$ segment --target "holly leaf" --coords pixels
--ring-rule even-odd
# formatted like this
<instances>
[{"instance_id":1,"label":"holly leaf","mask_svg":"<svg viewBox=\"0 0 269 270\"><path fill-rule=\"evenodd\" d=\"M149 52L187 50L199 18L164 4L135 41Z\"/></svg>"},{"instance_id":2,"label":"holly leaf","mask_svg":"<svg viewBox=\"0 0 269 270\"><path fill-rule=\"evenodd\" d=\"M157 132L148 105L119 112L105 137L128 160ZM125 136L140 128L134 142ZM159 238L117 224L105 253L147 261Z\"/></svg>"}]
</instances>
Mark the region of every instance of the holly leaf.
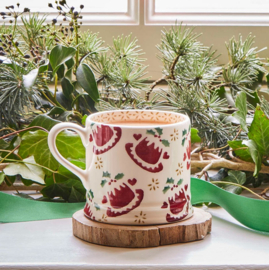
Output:
<instances>
[{"instance_id":1,"label":"holly leaf","mask_svg":"<svg viewBox=\"0 0 269 270\"><path fill-rule=\"evenodd\" d=\"M162 144L166 147L169 147L170 145L169 141L167 140L161 140Z\"/></svg>"},{"instance_id":2,"label":"holly leaf","mask_svg":"<svg viewBox=\"0 0 269 270\"><path fill-rule=\"evenodd\" d=\"M91 189L90 189L88 193L89 193L91 199L95 198L94 197L94 195Z\"/></svg>"},{"instance_id":3,"label":"holly leaf","mask_svg":"<svg viewBox=\"0 0 269 270\"><path fill-rule=\"evenodd\" d=\"M170 186L165 186L163 190L164 195L170 188Z\"/></svg>"},{"instance_id":4,"label":"holly leaf","mask_svg":"<svg viewBox=\"0 0 269 270\"><path fill-rule=\"evenodd\" d=\"M246 93L242 91L238 95L235 102L235 106L239 110L232 114L233 118L234 117L239 121L242 129L246 132L248 132L247 123L246 125L247 107L247 98Z\"/></svg>"},{"instance_id":5,"label":"holly leaf","mask_svg":"<svg viewBox=\"0 0 269 270\"><path fill-rule=\"evenodd\" d=\"M97 211L101 209L99 205L95 202L94 203L94 207L95 207Z\"/></svg>"},{"instance_id":6,"label":"holly leaf","mask_svg":"<svg viewBox=\"0 0 269 270\"><path fill-rule=\"evenodd\" d=\"M119 180L123 178L124 176L124 174L122 173L118 173L115 177L116 180Z\"/></svg>"},{"instance_id":7,"label":"holly leaf","mask_svg":"<svg viewBox=\"0 0 269 270\"><path fill-rule=\"evenodd\" d=\"M194 128L191 128L191 143L200 143L201 141L201 139L198 134L198 130Z\"/></svg>"},{"instance_id":8,"label":"holly leaf","mask_svg":"<svg viewBox=\"0 0 269 270\"><path fill-rule=\"evenodd\" d=\"M240 171L236 171L230 170L229 172L228 170L228 175L227 177L223 179L223 181L228 182L237 183L235 184L243 185L246 181L246 175L245 173ZM234 185L225 184L221 184L223 189L232 193L239 194L242 192L242 188Z\"/></svg>"},{"instance_id":9,"label":"holly leaf","mask_svg":"<svg viewBox=\"0 0 269 270\"><path fill-rule=\"evenodd\" d=\"M111 175L107 170L105 173L104 171L102 177L109 177L110 179Z\"/></svg>"},{"instance_id":10,"label":"holly leaf","mask_svg":"<svg viewBox=\"0 0 269 270\"><path fill-rule=\"evenodd\" d=\"M227 141L228 145L233 149L236 156L245 161L249 162L253 162L251 155L248 148L245 147L247 146L243 144L242 141Z\"/></svg>"},{"instance_id":11,"label":"holly leaf","mask_svg":"<svg viewBox=\"0 0 269 270\"><path fill-rule=\"evenodd\" d=\"M255 165L255 170L253 174L253 176L257 176L259 172L261 169L261 165L262 161L261 160L261 156L259 152L257 144L252 140L244 140L242 143L242 144L247 146L253 161L254 161Z\"/></svg>"},{"instance_id":12,"label":"holly leaf","mask_svg":"<svg viewBox=\"0 0 269 270\"><path fill-rule=\"evenodd\" d=\"M101 182L101 186L104 187L104 186L107 182L107 180L102 180Z\"/></svg>"},{"instance_id":13,"label":"holly leaf","mask_svg":"<svg viewBox=\"0 0 269 270\"><path fill-rule=\"evenodd\" d=\"M249 139L253 140L257 145L258 150L262 158L264 156L269 156L269 120L263 112L259 106L258 105L255 111L254 118L251 125L249 129L249 134L248 132Z\"/></svg>"},{"instance_id":14,"label":"holly leaf","mask_svg":"<svg viewBox=\"0 0 269 270\"><path fill-rule=\"evenodd\" d=\"M31 156L27 158L22 161L27 162L25 163L10 163L5 167L3 171L6 175L11 176L20 175L25 179L27 179L40 184L45 184L44 180L45 176L45 174L43 170L39 166L33 165L36 164L36 163L33 156Z\"/></svg>"},{"instance_id":15,"label":"holly leaf","mask_svg":"<svg viewBox=\"0 0 269 270\"><path fill-rule=\"evenodd\" d=\"M147 132L146 133L151 135L155 135L155 132L152 130L147 130Z\"/></svg>"},{"instance_id":16,"label":"holly leaf","mask_svg":"<svg viewBox=\"0 0 269 270\"><path fill-rule=\"evenodd\" d=\"M186 138L185 136L182 140L182 146L184 146L186 139Z\"/></svg>"},{"instance_id":17,"label":"holly leaf","mask_svg":"<svg viewBox=\"0 0 269 270\"><path fill-rule=\"evenodd\" d=\"M182 136L185 136L187 134L187 130L185 128L182 132Z\"/></svg>"},{"instance_id":18,"label":"holly leaf","mask_svg":"<svg viewBox=\"0 0 269 270\"><path fill-rule=\"evenodd\" d=\"M155 128L155 129L159 135L159 136L163 134L163 129L159 128Z\"/></svg>"},{"instance_id":19,"label":"holly leaf","mask_svg":"<svg viewBox=\"0 0 269 270\"><path fill-rule=\"evenodd\" d=\"M180 179L177 183L178 186L182 184L183 180L184 179Z\"/></svg>"},{"instance_id":20,"label":"holly leaf","mask_svg":"<svg viewBox=\"0 0 269 270\"><path fill-rule=\"evenodd\" d=\"M166 183L169 184L174 184L174 179L172 178L167 178L167 179Z\"/></svg>"}]
</instances>

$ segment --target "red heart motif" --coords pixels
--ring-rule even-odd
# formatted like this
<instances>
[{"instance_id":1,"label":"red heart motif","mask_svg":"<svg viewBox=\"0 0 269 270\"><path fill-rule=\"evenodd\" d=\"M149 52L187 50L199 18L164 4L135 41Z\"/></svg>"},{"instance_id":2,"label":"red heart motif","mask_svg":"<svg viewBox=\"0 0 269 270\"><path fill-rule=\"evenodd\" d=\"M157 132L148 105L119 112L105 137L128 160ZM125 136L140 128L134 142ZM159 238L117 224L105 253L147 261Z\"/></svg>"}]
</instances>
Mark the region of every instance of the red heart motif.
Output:
<instances>
[{"instance_id":1,"label":"red heart motif","mask_svg":"<svg viewBox=\"0 0 269 270\"><path fill-rule=\"evenodd\" d=\"M104 195L102 202L103 204L107 203L107 197Z\"/></svg>"},{"instance_id":2,"label":"red heart motif","mask_svg":"<svg viewBox=\"0 0 269 270\"><path fill-rule=\"evenodd\" d=\"M136 184L137 181L134 177L133 179L129 179L128 182L131 186L132 184L132 186Z\"/></svg>"},{"instance_id":3,"label":"red heart motif","mask_svg":"<svg viewBox=\"0 0 269 270\"><path fill-rule=\"evenodd\" d=\"M161 208L167 208L168 207L168 203L166 202L164 202Z\"/></svg>"},{"instance_id":4,"label":"red heart motif","mask_svg":"<svg viewBox=\"0 0 269 270\"><path fill-rule=\"evenodd\" d=\"M189 171L190 166L190 162L187 162L187 168Z\"/></svg>"},{"instance_id":5,"label":"red heart motif","mask_svg":"<svg viewBox=\"0 0 269 270\"><path fill-rule=\"evenodd\" d=\"M185 161L187 157L186 153L184 153L184 156L183 161Z\"/></svg>"},{"instance_id":6,"label":"red heart motif","mask_svg":"<svg viewBox=\"0 0 269 270\"><path fill-rule=\"evenodd\" d=\"M169 159L170 156L169 156L167 152L165 152L163 156L164 159Z\"/></svg>"},{"instance_id":7,"label":"red heart motif","mask_svg":"<svg viewBox=\"0 0 269 270\"><path fill-rule=\"evenodd\" d=\"M133 137L137 140L139 140L142 136L142 134L134 134Z\"/></svg>"}]
</instances>

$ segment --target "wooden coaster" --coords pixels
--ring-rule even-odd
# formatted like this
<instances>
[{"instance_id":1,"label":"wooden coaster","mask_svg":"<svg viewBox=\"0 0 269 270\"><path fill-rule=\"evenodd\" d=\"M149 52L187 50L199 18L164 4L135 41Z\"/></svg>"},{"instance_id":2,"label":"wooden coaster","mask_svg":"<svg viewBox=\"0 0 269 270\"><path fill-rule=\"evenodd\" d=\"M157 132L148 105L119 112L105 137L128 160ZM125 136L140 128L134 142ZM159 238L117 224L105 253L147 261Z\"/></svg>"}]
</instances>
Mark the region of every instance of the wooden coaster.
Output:
<instances>
[{"instance_id":1,"label":"wooden coaster","mask_svg":"<svg viewBox=\"0 0 269 270\"><path fill-rule=\"evenodd\" d=\"M211 232L212 217L210 213L206 212L202 209L194 208L194 213L192 217L186 220L180 222L161 225L137 226L115 225L97 222L89 219L84 216L83 210L79 210L74 214L72 219L73 223L73 235L85 241L92 243L106 246L123 247L128 247L132 248L137 247L153 247L178 243L182 243L204 239L207 234Z\"/></svg>"}]
</instances>

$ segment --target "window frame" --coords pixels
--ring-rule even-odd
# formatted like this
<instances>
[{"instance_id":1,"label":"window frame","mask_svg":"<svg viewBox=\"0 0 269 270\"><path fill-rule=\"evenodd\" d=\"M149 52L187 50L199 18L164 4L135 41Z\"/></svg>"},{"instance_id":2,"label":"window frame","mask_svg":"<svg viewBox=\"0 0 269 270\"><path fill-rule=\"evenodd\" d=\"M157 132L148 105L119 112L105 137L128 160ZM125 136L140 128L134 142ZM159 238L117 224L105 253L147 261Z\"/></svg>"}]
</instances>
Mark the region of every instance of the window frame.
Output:
<instances>
[{"instance_id":1,"label":"window frame","mask_svg":"<svg viewBox=\"0 0 269 270\"><path fill-rule=\"evenodd\" d=\"M145 0L144 3L144 21L145 25L173 25L177 22L183 22L183 24L199 26L269 26L269 12L264 12L261 7L261 12L236 12L232 13L226 12L184 12L180 13L176 12L174 13L162 12L155 12L155 0Z\"/></svg>"},{"instance_id":2,"label":"window frame","mask_svg":"<svg viewBox=\"0 0 269 270\"><path fill-rule=\"evenodd\" d=\"M139 17L140 9L140 1L138 0L125 0L128 1L128 8L127 12L110 12L112 13L106 12L83 12L82 10L81 14L83 17L82 21L84 26L85 25L139 25L140 21L140 15ZM57 11L53 11L48 14L46 21L51 23L52 19L56 18L58 14ZM9 19L2 19L0 16L0 23L7 23ZM40 16L47 14L46 12L39 12ZM61 18L59 16L58 21L59 22L63 22ZM22 23L19 19L18 23L22 25Z\"/></svg>"}]
</instances>

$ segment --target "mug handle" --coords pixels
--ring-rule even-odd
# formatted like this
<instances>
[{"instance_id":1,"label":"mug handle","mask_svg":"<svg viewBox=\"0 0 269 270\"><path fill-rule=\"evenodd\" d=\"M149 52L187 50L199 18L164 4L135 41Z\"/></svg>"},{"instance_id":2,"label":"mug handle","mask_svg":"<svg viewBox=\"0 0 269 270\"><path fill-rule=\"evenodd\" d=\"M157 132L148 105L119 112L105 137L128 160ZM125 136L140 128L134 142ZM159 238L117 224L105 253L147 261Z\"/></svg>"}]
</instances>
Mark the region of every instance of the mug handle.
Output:
<instances>
[{"instance_id":1,"label":"mug handle","mask_svg":"<svg viewBox=\"0 0 269 270\"><path fill-rule=\"evenodd\" d=\"M59 152L56 145L56 139L58 134L62 131L66 129L70 129L75 131L80 135L82 142L85 148L87 145L87 132L86 128L84 128L76 124L70 123L66 122L68 123L60 123L54 126L50 131L48 137L48 145L51 152L57 161L81 179L81 180L85 187L88 181L87 176L87 171L80 168L73 164L62 156Z\"/></svg>"}]
</instances>

